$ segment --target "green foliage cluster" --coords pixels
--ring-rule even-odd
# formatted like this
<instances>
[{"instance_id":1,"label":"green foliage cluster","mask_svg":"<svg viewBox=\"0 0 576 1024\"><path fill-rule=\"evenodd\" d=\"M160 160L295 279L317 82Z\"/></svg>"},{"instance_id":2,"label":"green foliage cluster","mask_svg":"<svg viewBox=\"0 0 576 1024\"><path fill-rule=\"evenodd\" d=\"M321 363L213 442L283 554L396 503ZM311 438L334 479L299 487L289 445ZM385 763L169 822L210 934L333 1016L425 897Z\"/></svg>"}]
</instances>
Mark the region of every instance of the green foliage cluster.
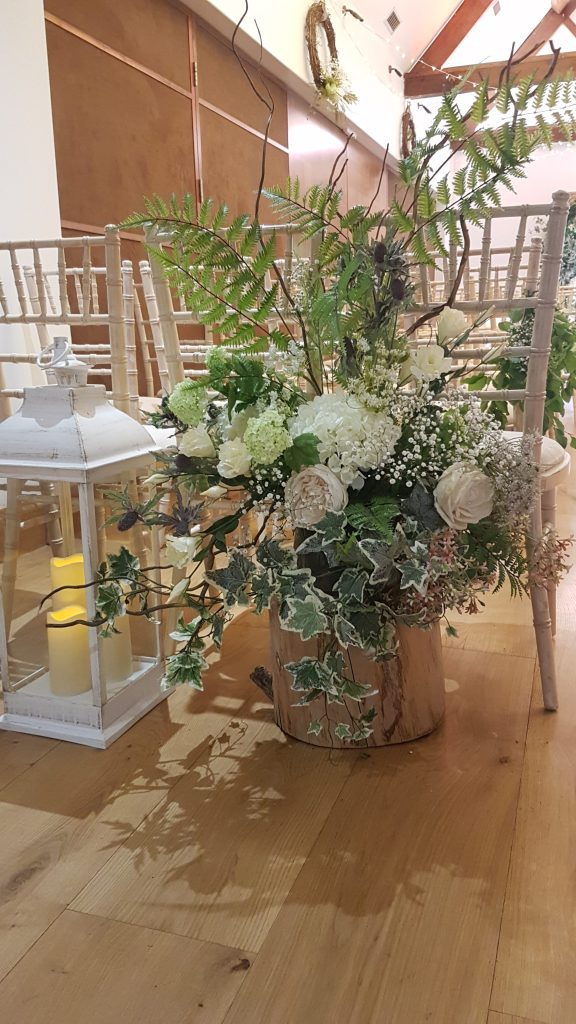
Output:
<instances>
[{"instance_id":1,"label":"green foliage cluster","mask_svg":"<svg viewBox=\"0 0 576 1024\"><path fill-rule=\"evenodd\" d=\"M571 400L576 388L576 322L559 309L555 310L547 379L543 426L544 434L553 431L555 438L565 449L569 443L563 420L565 405ZM527 373L527 360L523 358L514 358L507 354L491 361L496 368L493 376L483 371L469 376L466 380L469 390L480 391L488 386L500 390L514 390L525 388ZM511 312L510 320L499 323L500 330L506 333L509 346L530 346L535 315L533 310ZM490 402L488 408L504 427L510 414L506 402ZM576 438L572 437L569 444L576 448Z\"/></svg>"}]
</instances>

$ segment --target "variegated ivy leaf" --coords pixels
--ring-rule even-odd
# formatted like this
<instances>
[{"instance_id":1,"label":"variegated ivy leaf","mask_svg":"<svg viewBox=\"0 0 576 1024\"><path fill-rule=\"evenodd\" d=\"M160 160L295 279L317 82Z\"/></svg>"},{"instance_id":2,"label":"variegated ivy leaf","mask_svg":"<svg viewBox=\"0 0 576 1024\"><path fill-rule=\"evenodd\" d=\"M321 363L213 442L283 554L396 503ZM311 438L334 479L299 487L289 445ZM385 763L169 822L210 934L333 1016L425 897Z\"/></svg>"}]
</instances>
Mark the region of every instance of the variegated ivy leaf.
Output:
<instances>
[{"instance_id":1,"label":"variegated ivy leaf","mask_svg":"<svg viewBox=\"0 0 576 1024\"><path fill-rule=\"evenodd\" d=\"M287 599L288 614L283 623L283 628L298 633L303 641L307 640L327 630L329 624L328 619L322 610L321 602L316 598L309 596L305 600L297 599Z\"/></svg>"},{"instance_id":2,"label":"variegated ivy leaf","mask_svg":"<svg viewBox=\"0 0 576 1024\"><path fill-rule=\"evenodd\" d=\"M122 546L117 554L112 554L108 555L108 562L110 569L110 574L117 579L129 582L134 581L137 577L140 566L139 559L130 552L126 547Z\"/></svg>"},{"instance_id":3,"label":"variegated ivy leaf","mask_svg":"<svg viewBox=\"0 0 576 1024\"><path fill-rule=\"evenodd\" d=\"M287 569L278 577L278 581L282 597L287 600L291 598L296 598L303 601L309 598L319 600L315 594L314 579L311 569L307 567L293 569Z\"/></svg>"},{"instance_id":4,"label":"variegated ivy leaf","mask_svg":"<svg viewBox=\"0 0 576 1024\"><path fill-rule=\"evenodd\" d=\"M237 550L233 550L230 555L228 565L220 569L212 570L206 573L206 578L211 582L215 583L224 594L225 605L231 606L246 600L245 595L246 589L256 571L254 564L243 554Z\"/></svg>"},{"instance_id":5,"label":"variegated ivy leaf","mask_svg":"<svg viewBox=\"0 0 576 1024\"><path fill-rule=\"evenodd\" d=\"M352 737L351 728L349 724L345 723L338 723L333 731L337 739L351 739Z\"/></svg>"},{"instance_id":6,"label":"variegated ivy leaf","mask_svg":"<svg viewBox=\"0 0 576 1024\"><path fill-rule=\"evenodd\" d=\"M296 691L316 691L320 693L324 691L326 683L330 680L331 674L323 662L310 657L304 657L300 661L287 663L284 667L293 676L292 689Z\"/></svg>"},{"instance_id":7,"label":"variegated ivy leaf","mask_svg":"<svg viewBox=\"0 0 576 1024\"><path fill-rule=\"evenodd\" d=\"M348 605L342 608L342 612L335 618L335 629L339 640L345 646L354 645L364 649L372 649L377 646L381 630L381 618L376 609L358 605Z\"/></svg>"},{"instance_id":8,"label":"variegated ivy leaf","mask_svg":"<svg viewBox=\"0 0 576 1024\"><path fill-rule=\"evenodd\" d=\"M169 604L178 603L183 598L187 591L189 583L188 577L185 577L174 585L168 597L167 602Z\"/></svg>"},{"instance_id":9,"label":"variegated ivy leaf","mask_svg":"<svg viewBox=\"0 0 576 1024\"><path fill-rule=\"evenodd\" d=\"M273 580L273 575L271 570L267 570L262 573L256 575L252 578L251 585L252 597L256 613L260 614L264 609L269 607L271 598L276 592Z\"/></svg>"},{"instance_id":10,"label":"variegated ivy leaf","mask_svg":"<svg viewBox=\"0 0 576 1024\"><path fill-rule=\"evenodd\" d=\"M304 539L296 549L296 554L299 555L315 553L321 552L323 548L323 538L321 534L313 533Z\"/></svg>"},{"instance_id":11,"label":"variegated ivy leaf","mask_svg":"<svg viewBox=\"0 0 576 1024\"><path fill-rule=\"evenodd\" d=\"M312 720L308 725L307 734L313 736L318 736L322 730L322 726L320 721L316 720Z\"/></svg>"},{"instance_id":12,"label":"variegated ivy leaf","mask_svg":"<svg viewBox=\"0 0 576 1024\"><path fill-rule=\"evenodd\" d=\"M218 647L220 647L222 643L224 627L226 623L232 617L228 614L216 614L211 616L209 621L212 628L212 637L214 644Z\"/></svg>"},{"instance_id":13,"label":"variegated ivy leaf","mask_svg":"<svg viewBox=\"0 0 576 1024\"><path fill-rule=\"evenodd\" d=\"M204 620L199 615L186 624L181 616L178 622L177 628L169 634L172 639L180 643L188 643L197 633L200 626Z\"/></svg>"},{"instance_id":14,"label":"variegated ivy leaf","mask_svg":"<svg viewBox=\"0 0 576 1024\"><path fill-rule=\"evenodd\" d=\"M161 690L166 691L177 685L185 684L199 691L203 691L202 676L202 671L207 668L207 663L200 650L185 650L168 657L166 665L166 671L161 683Z\"/></svg>"},{"instance_id":15,"label":"variegated ivy leaf","mask_svg":"<svg viewBox=\"0 0 576 1024\"><path fill-rule=\"evenodd\" d=\"M328 512L323 519L314 526L315 532L321 534L325 545L345 539L346 525L347 521L346 516L343 512Z\"/></svg>"},{"instance_id":16,"label":"variegated ivy leaf","mask_svg":"<svg viewBox=\"0 0 576 1024\"><path fill-rule=\"evenodd\" d=\"M98 586L96 594L96 610L102 618L112 620L126 613L125 596L120 583L113 581Z\"/></svg>"},{"instance_id":17,"label":"variegated ivy leaf","mask_svg":"<svg viewBox=\"0 0 576 1024\"><path fill-rule=\"evenodd\" d=\"M420 482L417 482L406 499L402 503L402 508L404 512L410 516L414 517L422 527L433 530L437 529L445 524L435 508L433 494L427 490Z\"/></svg>"},{"instance_id":18,"label":"variegated ivy leaf","mask_svg":"<svg viewBox=\"0 0 576 1024\"><path fill-rule=\"evenodd\" d=\"M372 688L367 684L360 683L343 676L341 686L341 692L342 696L348 697L359 703L363 701L366 697L374 696L378 691Z\"/></svg>"},{"instance_id":19,"label":"variegated ivy leaf","mask_svg":"<svg viewBox=\"0 0 576 1024\"><path fill-rule=\"evenodd\" d=\"M388 582L394 565L391 549L389 544L382 540L370 538L366 538L359 542L360 548L370 561L374 567L370 577L370 583L374 585L380 585Z\"/></svg>"},{"instance_id":20,"label":"variegated ivy leaf","mask_svg":"<svg viewBox=\"0 0 576 1024\"><path fill-rule=\"evenodd\" d=\"M276 569L284 566L289 567L295 564L294 551L282 547L277 540L267 539L260 544L256 550L256 557L259 564L266 568Z\"/></svg>"},{"instance_id":21,"label":"variegated ivy leaf","mask_svg":"<svg viewBox=\"0 0 576 1024\"><path fill-rule=\"evenodd\" d=\"M368 574L362 570L352 569L347 569L341 575L336 585L336 588L340 597L343 602L351 601L362 602L363 600L365 587L368 582Z\"/></svg>"},{"instance_id":22,"label":"variegated ivy leaf","mask_svg":"<svg viewBox=\"0 0 576 1024\"><path fill-rule=\"evenodd\" d=\"M401 574L400 589L407 589L412 586L417 592L424 596L427 590L428 578L428 571L425 567L412 562L407 562L402 565Z\"/></svg>"}]
</instances>

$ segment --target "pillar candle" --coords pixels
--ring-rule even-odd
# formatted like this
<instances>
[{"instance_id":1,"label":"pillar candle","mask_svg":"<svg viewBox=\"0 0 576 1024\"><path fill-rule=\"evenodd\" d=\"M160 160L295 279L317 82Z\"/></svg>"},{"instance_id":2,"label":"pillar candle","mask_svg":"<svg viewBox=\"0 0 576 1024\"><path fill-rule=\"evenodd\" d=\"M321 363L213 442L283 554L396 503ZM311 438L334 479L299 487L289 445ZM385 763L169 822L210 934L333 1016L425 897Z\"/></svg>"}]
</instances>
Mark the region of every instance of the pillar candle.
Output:
<instances>
[{"instance_id":1,"label":"pillar candle","mask_svg":"<svg viewBox=\"0 0 576 1024\"><path fill-rule=\"evenodd\" d=\"M48 645L50 680L50 689L55 696L71 696L82 693L91 689L91 677L89 653L89 628L79 624L57 629L48 629ZM86 610L80 605L71 605L48 613L46 622L60 625L80 619L86 619Z\"/></svg>"},{"instance_id":2,"label":"pillar candle","mask_svg":"<svg viewBox=\"0 0 576 1024\"><path fill-rule=\"evenodd\" d=\"M61 558L55 557L51 559L50 565L52 590L61 587L81 586L85 583L84 564L82 554L75 554L68 557ZM74 605L83 605L85 601L84 590L71 590L65 589L54 595L52 599L52 606L54 611Z\"/></svg>"},{"instance_id":3,"label":"pillar candle","mask_svg":"<svg viewBox=\"0 0 576 1024\"><path fill-rule=\"evenodd\" d=\"M132 652L129 617L126 615L118 617L114 620L114 625L118 632L101 639L101 652L104 678L107 683L116 683L127 679L132 673Z\"/></svg>"}]
</instances>

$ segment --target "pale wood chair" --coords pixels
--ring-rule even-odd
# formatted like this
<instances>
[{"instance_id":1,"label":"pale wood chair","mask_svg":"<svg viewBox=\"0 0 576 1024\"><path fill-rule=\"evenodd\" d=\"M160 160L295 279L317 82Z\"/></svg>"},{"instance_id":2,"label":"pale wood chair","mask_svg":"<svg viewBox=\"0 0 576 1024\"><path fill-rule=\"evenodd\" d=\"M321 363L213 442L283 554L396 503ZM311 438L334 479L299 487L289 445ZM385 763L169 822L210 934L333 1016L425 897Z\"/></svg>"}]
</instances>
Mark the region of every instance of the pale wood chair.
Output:
<instances>
[{"instance_id":1,"label":"pale wood chair","mask_svg":"<svg viewBox=\"0 0 576 1024\"><path fill-rule=\"evenodd\" d=\"M536 291L538 284L542 251L542 238L534 235L527 245L526 232L532 210L539 207L523 207L519 209L517 233L514 244L506 247L492 245L492 218L486 218L481 237L481 247L471 247L456 297L460 300L475 301L509 299L520 297L528 291ZM451 293L457 273L459 250L453 242L448 244L449 257L433 252L434 266L421 265L413 268L413 280L416 290L416 301L429 305L445 301Z\"/></svg>"},{"instance_id":2,"label":"pale wood chair","mask_svg":"<svg viewBox=\"0 0 576 1024\"><path fill-rule=\"evenodd\" d=\"M544 406L553 321L556 304L563 243L569 204L569 193L559 191L554 193L551 204L501 208L487 211L483 232L482 255L484 271L478 297L473 300L458 296L452 306L469 314L471 318L493 307L496 314L504 316L512 309L535 309L535 314L531 345L524 347L499 348L501 352L511 358L526 358L528 362L526 387L512 391L482 390L482 399L513 403L524 402L523 434L535 437L534 456L540 468L541 501L534 508L527 544L529 552L533 551L541 539L544 525L555 526L556 489L568 476L570 469L570 456L552 438L542 438ZM549 711L558 707L553 645L556 592L555 585L544 588L532 585L530 590L544 702ZM520 220L516 244L504 288L505 296L492 299L488 294L488 266L493 220L502 217ZM522 296L517 294L523 234L529 217L543 218L546 226L542 250L538 238L534 240ZM479 349L469 349L458 357L466 360L486 355L486 347L483 343ZM431 309L430 294L427 303L417 302L411 315L417 317ZM456 252L456 260L452 262L455 274L458 257ZM511 440L520 434L508 433Z\"/></svg>"},{"instance_id":3,"label":"pale wood chair","mask_svg":"<svg viewBox=\"0 0 576 1024\"><path fill-rule=\"evenodd\" d=\"M5 251L10 259L11 280L0 284L0 325L32 325L37 331L40 349L46 348L56 327L62 334L62 328L71 330L73 338L73 350L91 364L90 377L110 378L111 398L117 407L130 414L137 415L137 388L133 371L133 350L127 342L126 317L129 303L124 294L120 248L120 235L115 225L109 225L102 236L69 237L45 240L29 240L0 242L0 253ZM75 333L81 329L104 327L109 339L104 344L81 343ZM20 353L13 353L15 362L24 361ZM20 389L5 397L21 397ZM136 391L131 395L130 386Z\"/></svg>"},{"instance_id":4,"label":"pale wood chair","mask_svg":"<svg viewBox=\"0 0 576 1024\"><path fill-rule=\"evenodd\" d=\"M232 350L225 338L215 338L210 326L202 325L194 314L187 309L183 295L170 286L160 262L154 258L139 263L141 283L140 305L144 331L154 348L161 390L168 394L177 383L186 377L196 379L206 376L205 363L206 354L216 341L227 350ZM277 326L282 318L292 324L289 296L292 290L294 269L298 260L308 260L308 254L296 257L294 241L297 230L292 224L273 225L262 225L261 231L264 238L275 232L279 240L277 265L283 276L288 294L279 291L278 314L270 316L269 325ZM170 248L171 236L169 231L150 228L146 233L146 244L153 249ZM192 325L201 328L204 337L197 341L185 337L185 327ZM271 275L265 282L268 287L274 279Z\"/></svg>"},{"instance_id":5,"label":"pale wood chair","mask_svg":"<svg viewBox=\"0 0 576 1024\"><path fill-rule=\"evenodd\" d=\"M73 352L90 364L89 380L107 383L109 398L123 411L140 420L135 299L131 263L121 261L119 230L110 224L103 235L0 243L0 252L7 252L11 274L4 282L0 281L0 325L30 325L37 333L37 353L48 347L53 332L71 331ZM20 530L38 521L39 515L46 517L49 541L54 554L69 553L70 537L61 528L60 516L52 494L42 487L36 496L34 487L10 480L6 489L5 548L2 582L6 620L8 631L12 615ZM7 387L3 375L3 365L24 365L36 362L36 353L13 352L0 354L0 399L2 415L10 414L10 399L22 397L22 388ZM70 495L60 494L60 507L65 509L64 519L71 522ZM79 341L83 329L88 329L86 341ZM44 383L51 383L50 374Z\"/></svg>"}]
</instances>

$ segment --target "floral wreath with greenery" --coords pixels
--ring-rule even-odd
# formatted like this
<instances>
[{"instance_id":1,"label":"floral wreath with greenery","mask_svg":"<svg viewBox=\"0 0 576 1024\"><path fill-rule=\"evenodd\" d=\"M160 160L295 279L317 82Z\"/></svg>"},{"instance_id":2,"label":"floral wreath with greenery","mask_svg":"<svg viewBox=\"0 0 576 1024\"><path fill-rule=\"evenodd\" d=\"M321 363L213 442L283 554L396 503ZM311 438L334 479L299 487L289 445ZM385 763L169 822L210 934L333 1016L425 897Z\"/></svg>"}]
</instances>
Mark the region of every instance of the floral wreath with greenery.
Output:
<instances>
[{"instance_id":1,"label":"floral wreath with greenery","mask_svg":"<svg viewBox=\"0 0 576 1024\"><path fill-rule=\"evenodd\" d=\"M318 0L310 6L306 16L305 35L310 66L318 98L324 100L336 110L341 110L357 101L357 97L349 87L347 77L341 67L339 59L334 28L323 0ZM323 63L320 57L318 45L318 29L324 30L330 58L328 67Z\"/></svg>"}]
</instances>

